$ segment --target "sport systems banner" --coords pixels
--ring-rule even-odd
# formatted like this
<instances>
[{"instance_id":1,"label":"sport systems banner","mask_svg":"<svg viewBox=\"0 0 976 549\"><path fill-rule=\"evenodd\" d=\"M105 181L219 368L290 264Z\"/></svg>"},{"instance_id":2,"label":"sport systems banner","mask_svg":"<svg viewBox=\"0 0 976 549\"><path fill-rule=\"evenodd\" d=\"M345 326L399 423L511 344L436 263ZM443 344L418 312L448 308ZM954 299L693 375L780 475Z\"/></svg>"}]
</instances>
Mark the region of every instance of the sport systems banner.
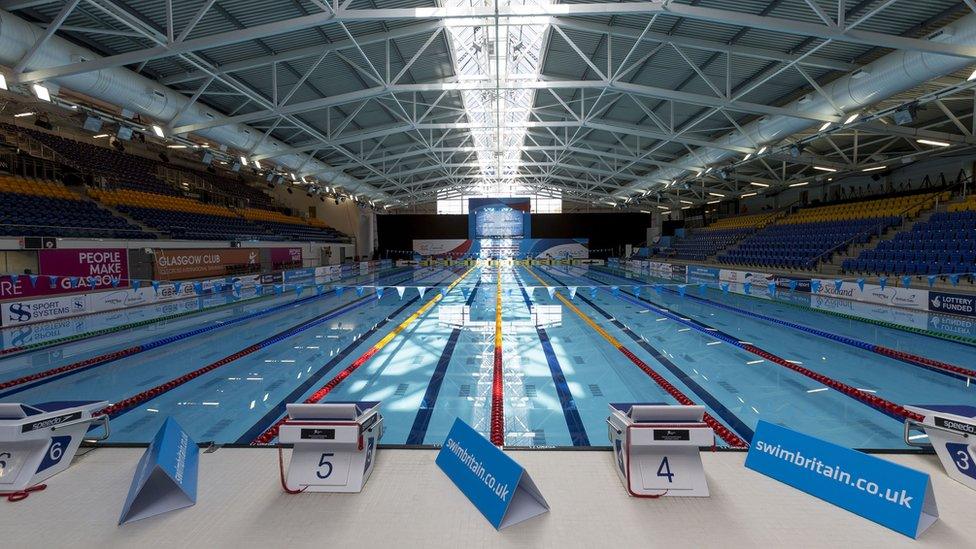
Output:
<instances>
[{"instance_id":1,"label":"sport systems banner","mask_svg":"<svg viewBox=\"0 0 976 549\"><path fill-rule=\"evenodd\" d=\"M117 282L118 287L128 287L128 258L126 249L58 249L54 250L42 250L38 254L40 276L35 276L33 280L27 275L22 275L15 278L8 276L0 277L0 300L33 298L111 288L113 280Z\"/></svg>"},{"instance_id":2,"label":"sport systems banner","mask_svg":"<svg viewBox=\"0 0 976 549\"><path fill-rule=\"evenodd\" d=\"M154 249L154 270L156 278L164 280L180 280L184 279L220 276L225 275L229 269L249 266L260 267L260 254L258 249L238 248L234 249Z\"/></svg>"},{"instance_id":3,"label":"sport systems banner","mask_svg":"<svg viewBox=\"0 0 976 549\"><path fill-rule=\"evenodd\" d=\"M469 198L469 238L476 239L513 239L530 238L531 234L530 225L531 200L527 198Z\"/></svg>"}]
</instances>

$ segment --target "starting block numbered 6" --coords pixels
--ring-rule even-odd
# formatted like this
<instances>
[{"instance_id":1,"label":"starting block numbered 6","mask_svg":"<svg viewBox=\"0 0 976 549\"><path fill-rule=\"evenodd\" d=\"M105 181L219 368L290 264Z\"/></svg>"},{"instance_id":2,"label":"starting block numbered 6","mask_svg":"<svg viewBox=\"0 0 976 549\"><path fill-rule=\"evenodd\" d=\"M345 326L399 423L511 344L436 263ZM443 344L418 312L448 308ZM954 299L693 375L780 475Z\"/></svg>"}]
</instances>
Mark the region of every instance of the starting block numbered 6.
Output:
<instances>
[{"instance_id":1,"label":"starting block numbered 6","mask_svg":"<svg viewBox=\"0 0 976 549\"><path fill-rule=\"evenodd\" d=\"M0 403L0 492L17 492L38 484L69 467L74 456L89 428L94 424L101 424L104 430L103 435L92 440L103 440L109 437L108 416L91 417L93 412L107 406L108 402L85 401L81 402L55 402L33 405L14 403Z\"/></svg>"},{"instance_id":2,"label":"starting block numbered 6","mask_svg":"<svg viewBox=\"0 0 976 549\"><path fill-rule=\"evenodd\" d=\"M614 451L617 472L629 494L636 497L687 496L706 497L709 493L698 447L714 445L714 431L703 422L704 407L698 406L681 406L646 404L610 403L611 415L607 418L609 438Z\"/></svg>"},{"instance_id":3,"label":"starting block numbered 6","mask_svg":"<svg viewBox=\"0 0 976 549\"><path fill-rule=\"evenodd\" d=\"M944 405L906 406L906 408L923 415L925 420L921 423L906 419L904 436L906 444L927 448L930 444L921 444L914 441L910 431L914 428L920 428L924 431L949 477L971 488L976 490L976 406Z\"/></svg>"},{"instance_id":4,"label":"starting block numbered 6","mask_svg":"<svg viewBox=\"0 0 976 549\"><path fill-rule=\"evenodd\" d=\"M343 493L360 492L371 473L375 462L377 444L383 433L383 418L379 411L380 402L350 402L352 403L288 404L286 408L289 418L280 428L279 441L294 446L287 476L287 485L312 492L336 492Z\"/></svg>"}]
</instances>

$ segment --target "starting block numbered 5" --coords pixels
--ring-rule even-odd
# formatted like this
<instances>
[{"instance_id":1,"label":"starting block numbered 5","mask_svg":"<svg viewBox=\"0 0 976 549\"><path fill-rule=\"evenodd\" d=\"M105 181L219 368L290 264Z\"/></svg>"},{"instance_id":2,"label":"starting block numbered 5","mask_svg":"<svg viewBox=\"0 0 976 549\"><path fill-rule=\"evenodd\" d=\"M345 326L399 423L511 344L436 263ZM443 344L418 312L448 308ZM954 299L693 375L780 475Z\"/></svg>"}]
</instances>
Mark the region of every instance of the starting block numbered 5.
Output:
<instances>
[{"instance_id":1,"label":"starting block numbered 5","mask_svg":"<svg viewBox=\"0 0 976 549\"><path fill-rule=\"evenodd\" d=\"M0 403L0 492L17 492L38 484L58 473L68 468L88 429L95 423L101 424L104 430L103 435L93 440L103 440L109 437L108 416L91 417L93 412L106 406L109 402L55 402L33 405L14 403Z\"/></svg>"},{"instance_id":2,"label":"starting block numbered 5","mask_svg":"<svg viewBox=\"0 0 976 549\"><path fill-rule=\"evenodd\" d=\"M906 419L904 436L906 444L927 448L930 444L921 444L914 441L910 431L914 428L920 428L924 431L949 477L971 488L976 490L976 406L943 405L926 405L922 406L905 406L909 409L925 416L922 423Z\"/></svg>"},{"instance_id":3,"label":"starting block numbered 5","mask_svg":"<svg viewBox=\"0 0 976 549\"><path fill-rule=\"evenodd\" d=\"M709 493L698 447L714 445L714 431L703 422L704 407L698 406L679 406L646 404L610 403L611 415L607 418L609 438L614 451L617 472L629 494L636 497L689 496L706 497Z\"/></svg>"},{"instance_id":4,"label":"starting block numbered 5","mask_svg":"<svg viewBox=\"0 0 976 549\"><path fill-rule=\"evenodd\" d=\"M377 444L383 433L383 418L379 411L380 402L351 402L353 403L288 404L286 408L289 418L279 429L279 442L293 444L293 450L287 476L287 485L313 492L337 492L341 493L360 492L371 473L375 462Z\"/></svg>"}]
</instances>

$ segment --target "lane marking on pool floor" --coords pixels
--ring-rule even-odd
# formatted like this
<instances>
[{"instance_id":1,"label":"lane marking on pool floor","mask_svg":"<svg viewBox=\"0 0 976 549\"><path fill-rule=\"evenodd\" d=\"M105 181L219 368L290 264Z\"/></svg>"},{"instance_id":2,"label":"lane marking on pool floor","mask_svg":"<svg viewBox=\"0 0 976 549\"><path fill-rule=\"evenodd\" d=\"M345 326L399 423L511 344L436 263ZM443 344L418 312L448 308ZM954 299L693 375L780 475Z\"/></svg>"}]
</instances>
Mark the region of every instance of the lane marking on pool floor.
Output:
<instances>
[{"instance_id":1,"label":"lane marking on pool floor","mask_svg":"<svg viewBox=\"0 0 976 549\"><path fill-rule=\"evenodd\" d=\"M28 352L51 348L66 344L94 338L144 326L187 317L194 315L203 315L208 313L217 312L225 308L237 305L251 305L280 296L270 294L243 299L209 307L143 320L123 325L110 327L42 342L38 342L4 349L0 349L0 358L13 358L7 355L18 355ZM403 268L394 268L375 272L380 276L377 280L403 273ZM333 285L337 282L356 278L363 275L353 275L342 277L333 282L328 283ZM210 297L226 293L233 294L233 288L226 291L211 293ZM103 311L71 318L76 318L104 313ZM174 300L167 303L174 303L185 300Z\"/></svg>"},{"instance_id":2,"label":"lane marking on pool floor","mask_svg":"<svg viewBox=\"0 0 976 549\"><path fill-rule=\"evenodd\" d=\"M362 355L304 401L307 405L317 403L327 396L332 390L374 356L403 331L440 301L443 297L443 293L439 293L393 329ZM280 426L287 421L287 417L283 417L276 422L251 442L256 445L269 443L277 437ZM476 268L472 266L448 286L448 292L455 287Z\"/></svg>"},{"instance_id":3,"label":"lane marking on pool floor","mask_svg":"<svg viewBox=\"0 0 976 549\"><path fill-rule=\"evenodd\" d=\"M0 382L0 393L1 398L26 390L127 357L158 348L199 335L265 316L318 299L331 297L332 291L318 295L312 295L256 311L239 317L217 321L210 325L169 336L146 343L100 355L47 370ZM392 274L381 277L377 280L396 275ZM393 283L409 280L412 276Z\"/></svg>"},{"instance_id":4,"label":"lane marking on pool floor","mask_svg":"<svg viewBox=\"0 0 976 549\"><path fill-rule=\"evenodd\" d=\"M497 446L504 446L504 383L502 337L502 302L501 279L501 267L496 270L496 287L493 366L490 420L490 441Z\"/></svg>"},{"instance_id":5,"label":"lane marking on pool floor","mask_svg":"<svg viewBox=\"0 0 976 549\"><path fill-rule=\"evenodd\" d=\"M423 445L428 430L431 417L453 355L462 332L462 327L458 327L451 330L446 344L439 357L432 375L413 422L407 438L405 444L410 445ZM480 277L468 297L465 304L470 307L473 303L481 282Z\"/></svg>"},{"instance_id":6,"label":"lane marking on pool floor","mask_svg":"<svg viewBox=\"0 0 976 549\"><path fill-rule=\"evenodd\" d=\"M556 355L547 331L541 326L536 324L536 331L554 383L555 388L571 438L574 446L591 446L575 400L570 389L564 372ZM518 285L531 316L532 312L532 302L518 273L513 271L515 280Z\"/></svg>"},{"instance_id":7,"label":"lane marking on pool floor","mask_svg":"<svg viewBox=\"0 0 976 549\"><path fill-rule=\"evenodd\" d=\"M836 390L855 400L873 408L897 420L911 419L921 422L924 418L919 414L911 411L898 404L866 392L790 361L762 349L749 342L745 342L706 324L682 316L672 310L639 297L635 299L630 293L620 289L616 297L633 304L647 308L651 306L653 311L679 323L757 355L775 364L787 368ZM602 282L590 276L585 275L592 280Z\"/></svg>"},{"instance_id":8,"label":"lane marking on pool floor","mask_svg":"<svg viewBox=\"0 0 976 549\"><path fill-rule=\"evenodd\" d=\"M590 317L584 313L570 301L560 294L553 294L568 308L606 340L681 404L686 405L696 405L691 399L659 373L638 357L619 341L600 326ZM749 444L737 434L716 419L707 412L704 413L704 422L710 426L721 439L731 446L743 448ZM525 267L526 271L547 288L549 286L544 280L534 273L531 268ZM656 355L656 359L661 360Z\"/></svg>"},{"instance_id":9,"label":"lane marking on pool floor","mask_svg":"<svg viewBox=\"0 0 976 549\"><path fill-rule=\"evenodd\" d=\"M155 398L202 375L285 339L359 308L369 303L372 298L372 293L342 307L338 308L288 329L210 364L162 384L115 403L101 410L96 411L93 415L108 415L116 417L130 410L135 406Z\"/></svg>"},{"instance_id":10,"label":"lane marking on pool floor","mask_svg":"<svg viewBox=\"0 0 976 549\"><path fill-rule=\"evenodd\" d=\"M976 379L976 371L941 361L897 350L829 332L797 323L790 322L700 297L686 294L686 298L717 308L776 324L860 349L891 358L907 364L925 369L965 381ZM614 273L600 270L596 272L632 282L641 282L639 280ZM662 288L674 296L678 294L667 288ZM568 272L569 276L575 276Z\"/></svg>"}]
</instances>

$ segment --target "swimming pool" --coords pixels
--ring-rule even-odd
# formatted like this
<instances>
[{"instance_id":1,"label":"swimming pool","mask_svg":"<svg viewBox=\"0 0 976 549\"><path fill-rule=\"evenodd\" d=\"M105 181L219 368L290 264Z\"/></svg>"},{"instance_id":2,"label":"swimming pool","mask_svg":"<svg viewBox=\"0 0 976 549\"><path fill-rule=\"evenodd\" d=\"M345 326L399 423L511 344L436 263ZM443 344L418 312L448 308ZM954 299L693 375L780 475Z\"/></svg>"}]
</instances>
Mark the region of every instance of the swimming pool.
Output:
<instances>
[{"instance_id":1,"label":"swimming pool","mask_svg":"<svg viewBox=\"0 0 976 549\"><path fill-rule=\"evenodd\" d=\"M197 440L226 444L272 443L287 402L381 400L387 427L384 444L433 445L442 442L456 416L506 446L607 446L606 422L608 402L696 403L705 405L721 446L747 444L760 417L853 448L902 449L903 404L972 404L976 398L970 375L976 348L969 344L826 313L787 299L765 300L706 287L643 278L606 267L560 266L395 268L334 283L345 291L279 295L229 304L95 336L6 352L0 359L0 401L35 403L62 400L107 400L114 443L147 443L166 416L174 416Z\"/></svg>"}]
</instances>

